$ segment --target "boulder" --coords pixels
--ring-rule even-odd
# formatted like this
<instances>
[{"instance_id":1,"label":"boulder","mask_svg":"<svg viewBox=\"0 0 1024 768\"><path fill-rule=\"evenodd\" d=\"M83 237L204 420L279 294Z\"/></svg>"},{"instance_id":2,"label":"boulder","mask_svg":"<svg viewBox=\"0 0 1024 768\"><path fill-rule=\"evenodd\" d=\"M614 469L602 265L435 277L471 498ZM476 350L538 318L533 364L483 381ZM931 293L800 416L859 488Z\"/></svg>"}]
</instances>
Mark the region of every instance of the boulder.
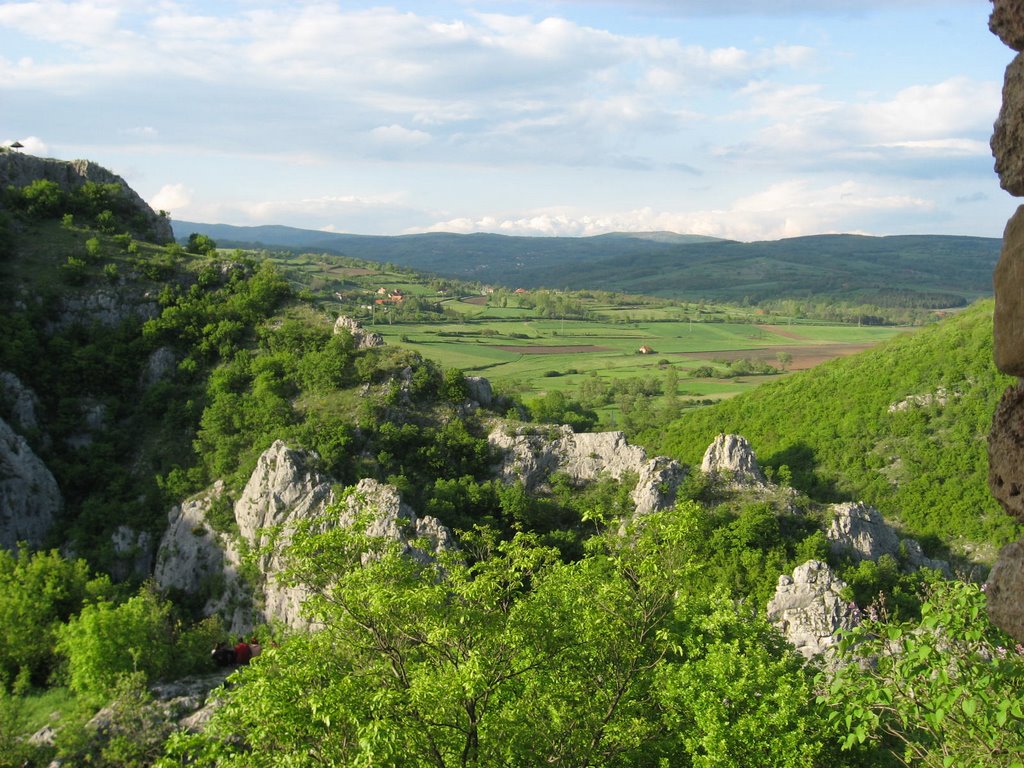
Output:
<instances>
[{"instance_id":1,"label":"boulder","mask_svg":"<svg viewBox=\"0 0 1024 768\"><path fill-rule=\"evenodd\" d=\"M828 652L838 641L837 630L853 628L859 620L859 611L856 606L843 598L840 593L846 585L825 562L812 560L796 568L791 576L780 575L774 596L767 606L768 620L776 626L797 651L809 659Z\"/></svg>"},{"instance_id":2,"label":"boulder","mask_svg":"<svg viewBox=\"0 0 1024 768\"><path fill-rule=\"evenodd\" d=\"M493 389L488 379L477 376L466 376L465 381L468 398L482 407L490 407L494 402L494 398Z\"/></svg>"},{"instance_id":3,"label":"boulder","mask_svg":"<svg viewBox=\"0 0 1024 768\"><path fill-rule=\"evenodd\" d=\"M702 460L701 471L709 476L730 478L737 485L766 485L767 481L759 466L755 455L749 443L743 436L720 434L707 449Z\"/></svg>"},{"instance_id":4,"label":"boulder","mask_svg":"<svg viewBox=\"0 0 1024 768\"><path fill-rule=\"evenodd\" d=\"M855 560L876 560L883 555L898 556L900 549L900 541L894 529L887 523L877 509L861 502L852 502L830 505L832 521L825 535L834 553L852 555Z\"/></svg>"},{"instance_id":5,"label":"boulder","mask_svg":"<svg viewBox=\"0 0 1024 768\"><path fill-rule=\"evenodd\" d=\"M1020 642L1024 644L1024 540L1006 545L1000 552L999 558L990 573L985 586L988 612L992 622Z\"/></svg>"},{"instance_id":6,"label":"boulder","mask_svg":"<svg viewBox=\"0 0 1024 768\"><path fill-rule=\"evenodd\" d=\"M1018 54L1006 69L1002 94L1002 104L1000 112L994 124L991 146L995 161L995 170L999 177L1002 188L1016 196L1024 196L1024 54Z\"/></svg>"},{"instance_id":7,"label":"boulder","mask_svg":"<svg viewBox=\"0 0 1024 768\"><path fill-rule=\"evenodd\" d=\"M988 443L989 473L989 487L992 494L1007 513L1024 523L1024 385L1018 384L1008 388L1004 393L994 416Z\"/></svg>"},{"instance_id":8,"label":"boulder","mask_svg":"<svg viewBox=\"0 0 1024 768\"><path fill-rule=\"evenodd\" d=\"M15 551L20 540L32 546L40 546L63 506L63 500L55 479L43 462L33 452L25 439L13 431L6 421L0 419L0 547Z\"/></svg>"},{"instance_id":9,"label":"boulder","mask_svg":"<svg viewBox=\"0 0 1024 768\"><path fill-rule=\"evenodd\" d=\"M488 437L489 443L501 453L502 459L495 472L504 483L522 482L528 492L534 492L546 484L553 472L564 473L574 485L595 481L606 476L619 479L627 473L636 473L639 479L633 491L633 499L637 506L637 513L644 514L671 506L674 502L677 487L685 475L684 469L674 460L662 457L649 460L643 448L630 445L622 432L575 433L565 425L539 428L519 428L510 434L504 427L495 428Z\"/></svg>"},{"instance_id":10,"label":"boulder","mask_svg":"<svg viewBox=\"0 0 1024 768\"><path fill-rule=\"evenodd\" d=\"M1024 2L1020 0L993 0L994 7L989 20L989 28L996 35L1009 47L1018 51L1024 51Z\"/></svg>"},{"instance_id":11,"label":"boulder","mask_svg":"<svg viewBox=\"0 0 1024 768\"><path fill-rule=\"evenodd\" d=\"M337 334L346 329L351 335L358 349L384 346L385 342L383 337L378 333L367 331L356 319L345 316L339 316L336 321L334 327L334 333Z\"/></svg>"},{"instance_id":12,"label":"boulder","mask_svg":"<svg viewBox=\"0 0 1024 768\"><path fill-rule=\"evenodd\" d=\"M994 325L994 357L996 366L1005 373L1015 376L1024 376L1024 280L1024 206L1020 206L1005 228L1000 258L993 273L993 283L995 296Z\"/></svg>"}]
</instances>

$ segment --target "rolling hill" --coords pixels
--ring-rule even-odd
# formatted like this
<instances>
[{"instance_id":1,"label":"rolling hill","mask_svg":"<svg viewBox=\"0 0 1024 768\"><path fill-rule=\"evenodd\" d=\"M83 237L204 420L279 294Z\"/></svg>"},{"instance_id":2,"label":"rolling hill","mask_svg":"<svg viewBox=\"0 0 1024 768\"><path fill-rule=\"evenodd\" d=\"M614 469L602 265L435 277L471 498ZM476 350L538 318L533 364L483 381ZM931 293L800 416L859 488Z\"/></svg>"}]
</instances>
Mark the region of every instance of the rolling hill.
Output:
<instances>
[{"instance_id":1,"label":"rolling hill","mask_svg":"<svg viewBox=\"0 0 1024 768\"><path fill-rule=\"evenodd\" d=\"M435 233L389 237L336 234L277 226L239 227L182 221L173 223L179 240L194 232L208 235L225 247L253 247L331 253L405 266L442 275L510 286L610 290L693 300L760 303L788 299L841 302L884 306L941 308L962 305L991 293L991 274L1000 253L1000 239L927 235L876 237L853 235L824 235L747 243L671 233L616 233L584 238L518 237L490 234Z\"/></svg>"},{"instance_id":2,"label":"rolling hill","mask_svg":"<svg viewBox=\"0 0 1024 768\"><path fill-rule=\"evenodd\" d=\"M749 439L762 462L777 469L785 464L792 473L793 485L822 500L862 499L876 506L889 519L898 520L909 533L933 541L955 542L953 546L986 558L994 556L994 547L1020 537L1020 532L988 493L986 440L995 406L1011 379L997 372L992 361L992 302L978 302L963 313L910 335L897 337L857 356L836 360L708 408L690 412L642 440L648 448L692 464L699 461L705 446L719 433L737 432Z\"/></svg>"}]
</instances>

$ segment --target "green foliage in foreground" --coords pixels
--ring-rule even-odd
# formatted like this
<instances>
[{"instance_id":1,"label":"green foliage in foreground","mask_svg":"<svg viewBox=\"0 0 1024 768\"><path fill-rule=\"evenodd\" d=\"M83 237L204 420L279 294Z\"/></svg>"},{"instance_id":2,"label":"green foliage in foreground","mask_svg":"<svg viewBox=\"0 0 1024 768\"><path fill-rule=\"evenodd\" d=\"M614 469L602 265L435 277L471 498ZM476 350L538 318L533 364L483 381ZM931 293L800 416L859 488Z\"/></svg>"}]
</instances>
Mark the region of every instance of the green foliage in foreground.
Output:
<instances>
[{"instance_id":1,"label":"green foliage in foreground","mask_svg":"<svg viewBox=\"0 0 1024 768\"><path fill-rule=\"evenodd\" d=\"M986 621L984 594L976 586L957 582L939 582L922 606L920 621L904 622L866 621L844 636L839 650L848 664L840 667L820 701L832 708L831 721L844 724L849 732L843 744L846 750L863 743L878 743L903 765L947 768L951 765L1024 768L1024 649Z\"/></svg>"},{"instance_id":2,"label":"green foliage in foreground","mask_svg":"<svg viewBox=\"0 0 1024 768\"><path fill-rule=\"evenodd\" d=\"M307 609L325 628L268 651L237 677L205 735L174 737L163 765L232 766L325 765L426 766L563 765L813 766L838 745L838 737L829 738L824 709L816 707L810 674L764 619L718 594L686 589L701 566L689 557L690 517L668 513L647 517L624 535L592 538L587 556L569 565L527 533L502 542L482 529L464 539L464 550L432 560L403 555L396 543L343 528L298 537L292 551L292 580L314 591Z\"/></svg>"},{"instance_id":3,"label":"green foliage in foreground","mask_svg":"<svg viewBox=\"0 0 1024 768\"><path fill-rule=\"evenodd\" d=\"M718 432L744 434L766 466L789 465L794 485L819 500L859 499L873 504L889 518L899 520L910 533L931 542L955 543L959 539L1000 545L1019 537L1019 530L987 492L986 440L995 406L1011 379L998 373L992 361L992 303L984 301L957 316L908 336L900 337L854 357L836 360L712 407L688 413L665 427L642 434L641 441L648 448L695 464ZM902 410L889 409L904 400Z\"/></svg>"}]
</instances>

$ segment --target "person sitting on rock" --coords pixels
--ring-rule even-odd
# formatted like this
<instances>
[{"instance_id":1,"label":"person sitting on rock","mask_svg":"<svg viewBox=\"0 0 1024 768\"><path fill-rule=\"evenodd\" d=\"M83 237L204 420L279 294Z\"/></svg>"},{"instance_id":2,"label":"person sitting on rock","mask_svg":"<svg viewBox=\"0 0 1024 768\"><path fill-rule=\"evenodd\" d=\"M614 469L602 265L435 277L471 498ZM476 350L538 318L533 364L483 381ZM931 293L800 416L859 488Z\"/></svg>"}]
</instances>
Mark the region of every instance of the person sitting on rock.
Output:
<instances>
[{"instance_id":1,"label":"person sitting on rock","mask_svg":"<svg viewBox=\"0 0 1024 768\"><path fill-rule=\"evenodd\" d=\"M211 657L215 665L219 667L226 667L235 664L236 658L236 654L235 649L227 646L225 642L219 641L211 652Z\"/></svg>"},{"instance_id":2,"label":"person sitting on rock","mask_svg":"<svg viewBox=\"0 0 1024 768\"><path fill-rule=\"evenodd\" d=\"M250 646L240 637L238 643L234 646L235 662L240 665L247 664L250 660L252 655Z\"/></svg>"}]
</instances>

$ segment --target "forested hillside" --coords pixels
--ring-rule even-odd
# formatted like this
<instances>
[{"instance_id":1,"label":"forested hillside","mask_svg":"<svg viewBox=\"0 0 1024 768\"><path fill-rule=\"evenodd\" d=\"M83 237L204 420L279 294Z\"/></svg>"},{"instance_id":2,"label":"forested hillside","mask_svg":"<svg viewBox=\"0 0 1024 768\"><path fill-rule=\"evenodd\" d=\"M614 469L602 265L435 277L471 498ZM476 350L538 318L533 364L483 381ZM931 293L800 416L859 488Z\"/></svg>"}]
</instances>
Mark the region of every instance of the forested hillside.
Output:
<instances>
[{"instance_id":1,"label":"forested hillside","mask_svg":"<svg viewBox=\"0 0 1024 768\"><path fill-rule=\"evenodd\" d=\"M912 335L900 337L854 357L835 361L706 409L691 411L661 429L649 431L642 440L648 447L693 463L717 432L741 432L747 437L765 463L775 468L788 467L795 486L820 499L865 499L905 526L907 531L936 543L945 542L971 549L976 545L1001 545L1021 535L988 493L986 441L996 404L1011 379L998 373L992 361L992 302L980 302L961 314Z\"/></svg>"}]
</instances>

